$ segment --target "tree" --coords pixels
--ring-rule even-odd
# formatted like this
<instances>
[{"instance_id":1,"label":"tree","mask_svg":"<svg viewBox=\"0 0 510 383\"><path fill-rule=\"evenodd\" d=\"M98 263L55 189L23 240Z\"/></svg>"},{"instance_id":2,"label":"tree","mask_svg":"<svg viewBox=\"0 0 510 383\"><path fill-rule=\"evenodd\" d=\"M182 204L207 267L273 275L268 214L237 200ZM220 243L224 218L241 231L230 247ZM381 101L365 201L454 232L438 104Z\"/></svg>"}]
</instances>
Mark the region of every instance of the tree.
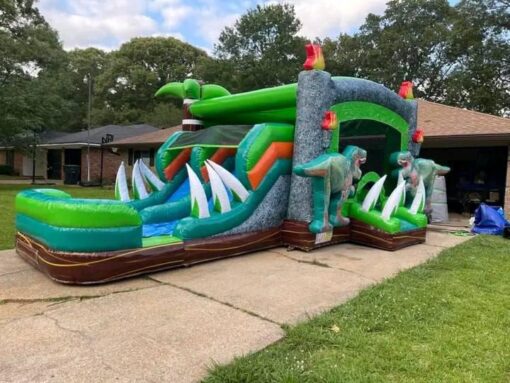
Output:
<instances>
[{"instance_id":1,"label":"tree","mask_svg":"<svg viewBox=\"0 0 510 383\"><path fill-rule=\"evenodd\" d=\"M173 38L156 37L154 38L134 38L109 55L105 69L100 73L95 82L94 123L132 123L143 122L147 118L153 121L161 121L161 115L165 113L172 118L165 126L178 122L176 110L176 105L156 108L159 102L154 99L155 92L162 86L171 81L178 81L193 75L198 61L207 58L206 52Z\"/></svg>"},{"instance_id":2,"label":"tree","mask_svg":"<svg viewBox=\"0 0 510 383\"><path fill-rule=\"evenodd\" d=\"M449 41L452 22L452 10L447 0L406 0L402 1L392 0L388 4L384 14L380 16L369 14L355 37L358 41L356 45L358 49L353 57L357 57L360 75L375 81L380 82L393 89L398 89L399 84L405 80L412 80L416 86L416 91L419 97L425 95L430 98L440 97L443 82L450 72Z\"/></svg>"},{"instance_id":3,"label":"tree","mask_svg":"<svg viewBox=\"0 0 510 383\"><path fill-rule=\"evenodd\" d=\"M69 109L69 103L66 99L66 88L68 84L62 70L66 62L64 53L56 32L49 26L30 0L0 0L0 111L0 139L4 145L20 145L28 139L31 144L38 133L46 129L58 129L68 115Z\"/></svg>"},{"instance_id":4,"label":"tree","mask_svg":"<svg viewBox=\"0 0 510 383\"><path fill-rule=\"evenodd\" d=\"M509 114L510 97L509 32L510 20L508 0L463 0L453 7L445 0L394 0L389 2L384 14L380 16L369 14L358 32L352 36L342 35L336 40L325 39L323 43L328 70L335 74L363 77L383 84L396 90L403 80L412 80L415 85L415 95L426 99L495 114Z\"/></svg>"},{"instance_id":5,"label":"tree","mask_svg":"<svg viewBox=\"0 0 510 383\"><path fill-rule=\"evenodd\" d=\"M287 4L281 5L277 4L262 6L258 5L239 18L233 27L226 27L220 35L219 41L214 50L217 60L210 71L203 76L207 81L219 82L218 79L227 78L231 80L221 84L234 91L241 91L279 85L295 81L305 59L304 45L307 41L298 35L302 23L296 18L294 7Z\"/></svg>"},{"instance_id":6,"label":"tree","mask_svg":"<svg viewBox=\"0 0 510 383\"><path fill-rule=\"evenodd\" d=\"M455 67L446 84L445 103L476 110L487 113L509 115L510 111L510 42L509 38L510 24L510 2L493 0L486 1L474 0L463 0L455 7L457 12L452 31L452 49L456 55Z\"/></svg>"},{"instance_id":7,"label":"tree","mask_svg":"<svg viewBox=\"0 0 510 383\"><path fill-rule=\"evenodd\" d=\"M78 130L85 129L87 125L88 97L89 80L93 84L94 80L103 72L107 64L108 56L104 51L96 48L88 48L86 49L75 49L67 53L68 62L68 66L67 70L71 84L70 95L73 105L73 117L68 123L66 127L69 130ZM92 98L95 99L95 93Z\"/></svg>"},{"instance_id":8,"label":"tree","mask_svg":"<svg viewBox=\"0 0 510 383\"><path fill-rule=\"evenodd\" d=\"M342 34L335 40L328 38L317 42L322 45L326 63L326 70L336 76L345 76L356 77L361 75L361 68L359 64L361 49L359 39L346 34Z\"/></svg>"}]
</instances>

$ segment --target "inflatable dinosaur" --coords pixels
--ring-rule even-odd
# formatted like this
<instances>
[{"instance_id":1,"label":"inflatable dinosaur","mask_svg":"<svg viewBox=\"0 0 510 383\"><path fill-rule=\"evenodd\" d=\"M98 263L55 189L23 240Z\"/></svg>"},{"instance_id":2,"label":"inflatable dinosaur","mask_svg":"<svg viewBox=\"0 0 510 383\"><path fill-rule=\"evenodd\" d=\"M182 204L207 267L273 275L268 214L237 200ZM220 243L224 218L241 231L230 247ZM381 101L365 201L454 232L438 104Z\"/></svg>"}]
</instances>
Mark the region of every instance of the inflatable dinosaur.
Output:
<instances>
[{"instance_id":1,"label":"inflatable dinosaur","mask_svg":"<svg viewBox=\"0 0 510 383\"><path fill-rule=\"evenodd\" d=\"M433 160L413 157L410 152L406 151L404 152L397 152L392 157L392 163L396 165L401 166L400 173L406 182L406 189L410 192L410 196L414 197L418 187L420 178L422 179L425 187L426 199L425 213L431 213L431 198L436 177L445 175L450 171L450 167L443 166L436 164Z\"/></svg>"},{"instance_id":2,"label":"inflatable dinosaur","mask_svg":"<svg viewBox=\"0 0 510 383\"><path fill-rule=\"evenodd\" d=\"M347 217L342 216L342 204L354 193L353 180L360 180L362 173L360 167L366 160L366 151L356 146L347 146L342 154L336 153L326 153L307 163L294 167L293 171L298 175L305 177L312 177L312 182L314 210L314 217L309 226L310 232L317 233L329 231L334 227L348 225L350 221Z\"/></svg>"}]
</instances>

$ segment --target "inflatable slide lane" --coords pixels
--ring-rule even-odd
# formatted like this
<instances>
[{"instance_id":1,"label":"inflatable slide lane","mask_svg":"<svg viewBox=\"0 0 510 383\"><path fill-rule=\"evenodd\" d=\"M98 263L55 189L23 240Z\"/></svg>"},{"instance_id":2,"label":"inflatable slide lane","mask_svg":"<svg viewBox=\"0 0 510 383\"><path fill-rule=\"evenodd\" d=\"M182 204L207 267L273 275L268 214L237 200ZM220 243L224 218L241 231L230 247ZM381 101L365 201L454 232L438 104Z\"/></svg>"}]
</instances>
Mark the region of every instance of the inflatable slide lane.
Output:
<instances>
[{"instance_id":1,"label":"inflatable slide lane","mask_svg":"<svg viewBox=\"0 0 510 383\"><path fill-rule=\"evenodd\" d=\"M124 166L119 169L116 186L116 195L119 200L74 199L66 193L52 189L38 189L23 191L16 198L17 249L19 254L59 282L84 284L105 282L129 276L213 259L280 245L279 227L286 214L286 204L281 204L281 196L288 194L293 146L294 127L288 124L273 123L251 126L216 126L196 132L179 132L170 137L157 153L156 176L143 163L137 162L133 168L131 195L128 188Z\"/></svg>"}]
</instances>

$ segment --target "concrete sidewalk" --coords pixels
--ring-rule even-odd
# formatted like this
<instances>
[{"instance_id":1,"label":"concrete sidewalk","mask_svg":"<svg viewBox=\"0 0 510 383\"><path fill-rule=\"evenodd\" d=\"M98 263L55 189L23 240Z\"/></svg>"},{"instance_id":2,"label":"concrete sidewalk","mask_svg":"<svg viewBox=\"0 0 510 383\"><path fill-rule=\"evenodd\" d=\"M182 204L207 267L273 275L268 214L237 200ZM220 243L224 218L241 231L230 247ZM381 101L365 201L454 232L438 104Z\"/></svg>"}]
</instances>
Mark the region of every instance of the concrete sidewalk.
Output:
<instances>
[{"instance_id":1,"label":"concrete sidewalk","mask_svg":"<svg viewBox=\"0 0 510 383\"><path fill-rule=\"evenodd\" d=\"M289 252L281 248L205 264L186 269L179 269L100 286L78 287L56 284L24 262L12 250L0 251L0 310L0 382L91 382L96 381L191 382L199 380L214 363L227 363L235 357L261 349L284 336L281 324L293 324L340 304L353 297L362 289L435 256L443 249L460 243L469 238L433 231L428 234L427 243L391 253L350 244L344 244L317 250L311 253Z\"/></svg>"}]
</instances>

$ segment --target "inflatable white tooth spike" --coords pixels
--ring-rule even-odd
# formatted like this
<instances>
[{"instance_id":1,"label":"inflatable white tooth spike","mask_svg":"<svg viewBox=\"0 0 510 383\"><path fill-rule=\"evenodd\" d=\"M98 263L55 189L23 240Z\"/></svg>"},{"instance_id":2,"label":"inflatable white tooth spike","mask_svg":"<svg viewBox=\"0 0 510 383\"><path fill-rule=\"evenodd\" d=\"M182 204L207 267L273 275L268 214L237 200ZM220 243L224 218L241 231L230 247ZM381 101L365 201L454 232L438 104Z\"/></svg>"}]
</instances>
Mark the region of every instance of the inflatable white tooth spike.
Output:
<instances>
[{"instance_id":1,"label":"inflatable white tooth spike","mask_svg":"<svg viewBox=\"0 0 510 383\"><path fill-rule=\"evenodd\" d=\"M204 189L198 177L191 167L186 163L186 167L190 184L191 208L191 216L198 218L206 218L210 216L208 205L207 197Z\"/></svg>"},{"instance_id":2,"label":"inflatable white tooth spike","mask_svg":"<svg viewBox=\"0 0 510 383\"><path fill-rule=\"evenodd\" d=\"M127 182L126 173L124 162L121 162L117 172L115 186L115 198L123 202L127 202L131 200L129 194Z\"/></svg>"},{"instance_id":3,"label":"inflatable white tooth spike","mask_svg":"<svg viewBox=\"0 0 510 383\"><path fill-rule=\"evenodd\" d=\"M135 199L146 199L149 195L144 183L143 177L140 170L139 160L137 160L133 166L132 175L132 186L133 192Z\"/></svg>"},{"instance_id":4,"label":"inflatable white tooth spike","mask_svg":"<svg viewBox=\"0 0 510 383\"><path fill-rule=\"evenodd\" d=\"M414 198L409 209L409 211L413 214L421 213L423 210L425 206L426 197L425 192L425 188L424 183L422 177L420 177L418 187Z\"/></svg>"},{"instance_id":5,"label":"inflatable white tooth spike","mask_svg":"<svg viewBox=\"0 0 510 383\"><path fill-rule=\"evenodd\" d=\"M380 197L381 192L385 181L388 176L385 175L373 184L371 188L366 195L361 208L363 211L367 212L375 207Z\"/></svg>"},{"instance_id":6,"label":"inflatable white tooth spike","mask_svg":"<svg viewBox=\"0 0 510 383\"><path fill-rule=\"evenodd\" d=\"M162 190L165 184L158 178L144 162L144 161L140 160L139 163L139 167L143 177L153 191L157 191Z\"/></svg>"},{"instance_id":7,"label":"inflatable white tooth spike","mask_svg":"<svg viewBox=\"0 0 510 383\"><path fill-rule=\"evenodd\" d=\"M249 194L247 190L239 180L232 174L224 168L210 160L206 160L206 163L209 164L221 179L225 186L229 188L233 194L235 199L241 202L243 202L248 198Z\"/></svg>"},{"instance_id":8,"label":"inflatable white tooth spike","mask_svg":"<svg viewBox=\"0 0 510 383\"><path fill-rule=\"evenodd\" d=\"M401 183L405 183L405 181L402 174L402 171L399 171L398 176L398 180L397 185L400 185ZM402 199L401 203L402 205L405 204L406 196L406 188L404 187L402 195Z\"/></svg>"},{"instance_id":9,"label":"inflatable white tooth spike","mask_svg":"<svg viewBox=\"0 0 510 383\"><path fill-rule=\"evenodd\" d=\"M207 163L205 165L208 173L210 182L214 205L215 210L221 213L229 212L231 209L229 197L224 185L221 179L212 167Z\"/></svg>"},{"instance_id":10,"label":"inflatable white tooth spike","mask_svg":"<svg viewBox=\"0 0 510 383\"><path fill-rule=\"evenodd\" d=\"M396 211L400 205L402 200L402 194L405 187L405 183L400 183L393 191L386 202L386 203L381 214L381 218L385 220L389 220L393 215Z\"/></svg>"}]
</instances>

